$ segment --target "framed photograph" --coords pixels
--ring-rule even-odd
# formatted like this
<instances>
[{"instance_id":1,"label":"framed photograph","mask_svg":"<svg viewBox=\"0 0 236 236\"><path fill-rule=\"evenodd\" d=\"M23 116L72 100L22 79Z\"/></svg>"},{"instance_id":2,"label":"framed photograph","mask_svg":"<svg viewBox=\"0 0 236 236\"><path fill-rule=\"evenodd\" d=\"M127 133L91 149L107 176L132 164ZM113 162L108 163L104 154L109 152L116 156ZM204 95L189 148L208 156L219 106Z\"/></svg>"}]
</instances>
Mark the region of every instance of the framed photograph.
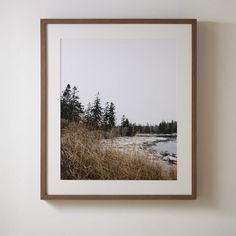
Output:
<instances>
[{"instance_id":1,"label":"framed photograph","mask_svg":"<svg viewBox=\"0 0 236 236\"><path fill-rule=\"evenodd\" d=\"M196 38L196 27L197 21L193 19L41 19L41 199L49 200L90 199L196 199Z\"/></svg>"}]
</instances>

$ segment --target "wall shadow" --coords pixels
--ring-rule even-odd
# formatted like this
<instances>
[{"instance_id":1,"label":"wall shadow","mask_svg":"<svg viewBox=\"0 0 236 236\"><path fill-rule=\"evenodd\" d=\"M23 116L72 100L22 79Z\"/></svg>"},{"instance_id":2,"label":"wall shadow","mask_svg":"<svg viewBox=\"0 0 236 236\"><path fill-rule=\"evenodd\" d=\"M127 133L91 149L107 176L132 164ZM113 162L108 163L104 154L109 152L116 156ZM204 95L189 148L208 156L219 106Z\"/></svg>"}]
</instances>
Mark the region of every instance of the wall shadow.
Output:
<instances>
[{"instance_id":1,"label":"wall shadow","mask_svg":"<svg viewBox=\"0 0 236 236\"><path fill-rule=\"evenodd\" d=\"M221 37L230 37L231 30L235 25L225 23L207 22L198 22L198 41L197 39L198 48L197 87L197 104L197 119L198 127L197 131L198 135L197 140L197 153L198 195L198 199L193 201L175 200L136 201L77 201L48 201L44 203L56 208L59 211L77 211L82 208L90 209L91 211L95 209L104 211L112 209L119 211L124 211L140 208L150 211L162 210L171 211L186 211L187 213L191 211L202 211L212 209L216 210L223 207L220 191L219 180L220 177L218 172L220 163L220 156L216 147L220 143L220 139L218 131L218 127L220 123L219 116L220 110L218 106L219 102L222 77L221 77L220 68L224 59L221 56L222 47L225 47L221 42ZM228 35L224 36L225 31Z\"/></svg>"}]
</instances>

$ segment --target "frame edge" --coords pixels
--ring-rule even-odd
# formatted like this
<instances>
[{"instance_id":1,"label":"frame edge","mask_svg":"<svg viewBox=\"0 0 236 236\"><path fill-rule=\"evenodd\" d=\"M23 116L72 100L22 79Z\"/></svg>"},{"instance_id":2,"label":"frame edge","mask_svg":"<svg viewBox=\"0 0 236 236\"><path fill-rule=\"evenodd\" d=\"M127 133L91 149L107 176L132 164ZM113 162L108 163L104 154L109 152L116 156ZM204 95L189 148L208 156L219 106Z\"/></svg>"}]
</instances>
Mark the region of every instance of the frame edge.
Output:
<instances>
[{"instance_id":1,"label":"frame edge","mask_svg":"<svg viewBox=\"0 0 236 236\"><path fill-rule=\"evenodd\" d=\"M41 199L45 199L45 197L47 194L47 22L44 20L40 20L40 43L41 49L40 47L41 75L41 140L40 138L41 146L41 171L40 169L41 175L41 192L40 190Z\"/></svg>"},{"instance_id":2,"label":"frame edge","mask_svg":"<svg viewBox=\"0 0 236 236\"><path fill-rule=\"evenodd\" d=\"M41 77L41 148L41 155L40 160L41 164L40 169L41 176L40 181L40 199L43 200L197 200L197 164L196 160L197 154L197 88L197 19L193 18L193 19L184 18L180 19L162 19L142 18L136 19L132 18L112 19L89 18L79 19L64 19L42 18L40 20L40 33ZM188 195L51 195L47 194L47 24L83 24L155 24L191 24L192 28L192 193Z\"/></svg>"},{"instance_id":3,"label":"frame edge","mask_svg":"<svg viewBox=\"0 0 236 236\"><path fill-rule=\"evenodd\" d=\"M192 194L193 200L197 200L197 20L195 19L192 23Z\"/></svg>"}]
</instances>

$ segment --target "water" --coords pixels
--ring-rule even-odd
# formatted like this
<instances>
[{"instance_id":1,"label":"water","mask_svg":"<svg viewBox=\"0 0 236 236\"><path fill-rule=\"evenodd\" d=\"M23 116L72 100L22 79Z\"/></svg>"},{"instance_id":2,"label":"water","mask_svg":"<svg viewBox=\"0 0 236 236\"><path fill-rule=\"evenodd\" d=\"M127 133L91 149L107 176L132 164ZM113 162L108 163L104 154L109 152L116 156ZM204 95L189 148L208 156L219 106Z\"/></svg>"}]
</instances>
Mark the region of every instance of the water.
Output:
<instances>
[{"instance_id":1,"label":"water","mask_svg":"<svg viewBox=\"0 0 236 236\"><path fill-rule=\"evenodd\" d=\"M142 152L146 150L150 150L153 154L153 152L159 155L159 154L166 153L169 155L177 155L177 146L176 139L174 138L168 139L170 138L162 137L158 137L150 135L148 136L143 136L123 137L119 137L111 140L109 139L103 140L103 143L107 145L111 145L112 147L121 151L131 152L135 150L135 151Z\"/></svg>"},{"instance_id":2,"label":"water","mask_svg":"<svg viewBox=\"0 0 236 236\"><path fill-rule=\"evenodd\" d=\"M160 142L156 143L154 147L153 145L153 150L157 152L157 153L168 152L170 154L178 155L177 154L177 144L176 139L171 140L162 142Z\"/></svg>"}]
</instances>

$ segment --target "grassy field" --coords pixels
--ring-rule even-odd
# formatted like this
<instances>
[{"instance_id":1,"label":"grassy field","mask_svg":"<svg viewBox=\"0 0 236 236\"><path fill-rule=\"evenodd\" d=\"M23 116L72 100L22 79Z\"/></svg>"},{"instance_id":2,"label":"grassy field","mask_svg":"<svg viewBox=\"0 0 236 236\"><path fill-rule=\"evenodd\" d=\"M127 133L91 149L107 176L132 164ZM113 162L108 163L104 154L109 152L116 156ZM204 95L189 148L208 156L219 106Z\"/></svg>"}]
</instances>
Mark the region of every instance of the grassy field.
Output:
<instances>
[{"instance_id":1,"label":"grassy field","mask_svg":"<svg viewBox=\"0 0 236 236\"><path fill-rule=\"evenodd\" d=\"M176 166L172 166L168 168L168 171L163 169L161 165L158 162L150 160L147 155L136 154L132 153L128 154L104 145L101 142L105 134L100 131L92 131L88 129L81 124L73 122L68 123L63 123L61 131L61 179L80 180L167 180L176 180Z\"/></svg>"}]
</instances>

